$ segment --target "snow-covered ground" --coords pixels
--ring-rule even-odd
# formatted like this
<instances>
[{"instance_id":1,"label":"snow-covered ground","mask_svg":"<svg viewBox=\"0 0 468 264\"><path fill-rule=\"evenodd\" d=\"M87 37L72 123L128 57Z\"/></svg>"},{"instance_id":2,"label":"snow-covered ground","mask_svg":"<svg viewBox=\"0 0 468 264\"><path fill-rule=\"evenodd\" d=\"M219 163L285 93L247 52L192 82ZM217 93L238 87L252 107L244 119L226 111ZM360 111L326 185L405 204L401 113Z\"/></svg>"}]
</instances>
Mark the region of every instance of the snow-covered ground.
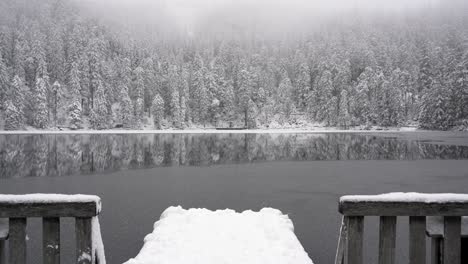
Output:
<instances>
[{"instance_id":1,"label":"snow-covered ground","mask_svg":"<svg viewBox=\"0 0 468 264\"><path fill-rule=\"evenodd\" d=\"M239 213L229 209L213 211L205 209L190 209L186 210L180 207L170 207L163 212L159 221L155 223L153 233L146 236L144 245L138 256L126 262L126 264L217 264L221 263L228 264L269 264L273 263L282 264L313 264L294 233L292 222L287 215L283 215L279 210L268 208L255 212L249 210Z\"/></svg>"}]
</instances>

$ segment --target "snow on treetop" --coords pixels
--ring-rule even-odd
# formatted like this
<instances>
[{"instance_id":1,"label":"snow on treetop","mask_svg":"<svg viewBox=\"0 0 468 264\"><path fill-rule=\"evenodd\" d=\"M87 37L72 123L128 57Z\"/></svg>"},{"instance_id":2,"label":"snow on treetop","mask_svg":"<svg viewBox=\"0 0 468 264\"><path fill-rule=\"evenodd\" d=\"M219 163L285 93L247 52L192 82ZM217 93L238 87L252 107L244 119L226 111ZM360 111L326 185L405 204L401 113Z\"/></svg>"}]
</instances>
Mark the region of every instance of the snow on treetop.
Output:
<instances>
[{"instance_id":1,"label":"snow on treetop","mask_svg":"<svg viewBox=\"0 0 468 264\"><path fill-rule=\"evenodd\" d=\"M58 194L48 194L38 193L36 194L26 194L22 195L10 194L0 194L0 203L20 204L21 203L84 203L93 202L97 204L97 212L101 212L101 201L100 197L93 195L88 195L78 194L74 195Z\"/></svg>"},{"instance_id":2,"label":"snow on treetop","mask_svg":"<svg viewBox=\"0 0 468 264\"><path fill-rule=\"evenodd\" d=\"M293 231L293 224L289 217L278 210L270 208L265 208L257 212L249 210L239 213L229 209L213 211L206 209L184 209L180 207L170 207L163 212L159 221L155 223L153 233L146 236L144 246L136 258L129 260L126 264L188 263L195 264L199 263L208 264L228 263L263 264L270 263L313 264L303 248Z\"/></svg>"},{"instance_id":3,"label":"snow on treetop","mask_svg":"<svg viewBox=\"0 0 468 264\"><path fill-rule=\"evenodd\" d=\"M395 193L390 193L375 195L348 195L340 197L340 203L345 202L409 202L432 203L468 203L468 194L441 193L422 193L410 192L406 193L402 192L393 192Z\"/></svg>"}]
</instances>

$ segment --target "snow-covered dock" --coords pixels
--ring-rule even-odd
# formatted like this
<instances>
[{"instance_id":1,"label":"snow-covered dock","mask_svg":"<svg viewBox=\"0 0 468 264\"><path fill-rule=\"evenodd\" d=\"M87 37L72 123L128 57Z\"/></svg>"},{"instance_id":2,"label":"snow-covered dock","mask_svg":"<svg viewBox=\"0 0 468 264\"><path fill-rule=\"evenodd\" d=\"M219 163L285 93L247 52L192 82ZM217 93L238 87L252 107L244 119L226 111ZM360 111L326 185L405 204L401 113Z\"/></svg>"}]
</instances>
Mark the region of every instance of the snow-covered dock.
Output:
<instances>
[{"instance_id":1,"label":"snow-covered dock","mask_svg":"<svg viewBox=\"0 0 468 264\"><path fill-rule=\"evenodd\" d=\"M153 232L145 237L145 243L138 256L126 262L126 264L177 264L181 263L188 264L216 264L220 263L267 264L275 263L282 264L312 264L311 260L295 235L292 221L278 210L269 208L265 208L257 212L248 210L240 213L228 209L224 210L211 211L206 209L184 209L180 207L170 207L164 211L159 220L155 223Z\"/></svg>"}]
</instances>

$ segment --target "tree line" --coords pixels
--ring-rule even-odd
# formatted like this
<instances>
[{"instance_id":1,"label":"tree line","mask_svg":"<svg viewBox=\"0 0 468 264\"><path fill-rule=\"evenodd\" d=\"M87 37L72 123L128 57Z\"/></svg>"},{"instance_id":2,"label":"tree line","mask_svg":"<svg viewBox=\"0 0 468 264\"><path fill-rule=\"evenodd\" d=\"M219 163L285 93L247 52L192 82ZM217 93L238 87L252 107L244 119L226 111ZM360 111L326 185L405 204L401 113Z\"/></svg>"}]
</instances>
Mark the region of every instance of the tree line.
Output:
<instances>
[{"instance_id":1,"label":"tree line","mask_svg":"<svg viewBox=\"0 0 468 264\"><path fill-rule=\"evenodd\" d=\"M0 2L0 108L4 130L19 130L31 127L42 129L64 127L73 129L146 128L228 127L270 127L293 126L316 122L326 125L347 128L351 126L375 126L392 127L417 123L421 128L446 130L458 126L468 126L468 20L466 15L449 16L443 12L428 14L435 19L428 20L422 15L409 15L403 19L350 19L342 23L330 23L305 35L292 38L264 39L261 34L247 38L214 39L190 38L169 44L163 41L150 42L126 37L118 30L108 27L99 19L83 15L80 8L68 0L20 0Z\"/></svg>"}]
</instances>

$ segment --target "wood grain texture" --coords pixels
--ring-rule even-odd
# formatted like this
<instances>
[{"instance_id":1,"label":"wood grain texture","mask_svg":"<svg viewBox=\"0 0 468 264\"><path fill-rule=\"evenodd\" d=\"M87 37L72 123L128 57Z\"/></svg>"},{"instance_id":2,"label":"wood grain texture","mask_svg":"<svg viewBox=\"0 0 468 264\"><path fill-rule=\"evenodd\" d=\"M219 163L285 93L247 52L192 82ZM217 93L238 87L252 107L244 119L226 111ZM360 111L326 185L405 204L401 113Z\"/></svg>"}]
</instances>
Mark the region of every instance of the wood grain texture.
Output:
<instances>
[{"instance_id":1,"label":"wood grain texture","mask_svg":"<svg viewBox=\"0 0 468 264\"><path fill-rule=\"evenodd\" d=\"M43 264L60 264L60 218L43 218Z\"/></svg>"},{"instance_id":2,"label":"wood grain texture","mask_svg":"<svg viewBox=\"0 0 468 264\"><path fill-rule=\"evenodd\" d=\"M347 247L346 251L347 259L346 264L363 264L363 246L364 224L364 216L348 216L347 227L348 234L347 241Z\"/></svg>"},{"instance_id":3,"label":"wood grain texture","mask_svg":"<svg viewBox=\"0 0 468 264\"><path fill-rule=\"evenodd\" d=\"M6 247L5 242L4 240L0 240L0 264L6 264Z\"/></svg>"},{"instance_id":4,"label":"wood grain texture","mask_svg":"<svg viewBox=\"0 0 468 264\"><path fill-rule=\"evenodd\" d=\"M87 217L87 218L75 218L76 224L75 223L76 233L76 254L77 264L91 264L93 259L93 254L94 254L92 246L92 218Z\"/></svg>"},{"instance_id":5,"label":"wood grain texture","mask_svg":"<svg viewBox=\"0 0 468 264\"><path fill-rule=\"evenodd\" d=\"M460 264L461 256L461 235L460 237L461 229L461 217L457 216L445 216L444 219L444 235L443 244L444 242L443 251L443 263Z\"/></svg>"},{"instance_id":6,"label":"wood grain texture","mask_svg":"<svg viewBox=\"0 0 468 264\"><path fill-rule=\"evenodd\" d=\"M338 241L337 249L335 257L335 264L343 264L344 262L344 257L346 244L347 236L347 226L346 224L348 220L348 216L347 218L346 216L342 218L342 223L340 229L340 233Z\"/></svg>"},{"instance_id":7,"label":"wood grain texture","mask_svg":"<svg viewBox=\"0 0 468 264\"><path fill-rule=\"evenodd\" d=\"M394 264L395 262L396 233L396 229L397 217L395 216L380 216L379 239L379 264Z\"/></svg>"},{"instance_id":8,"label":"wood grain texture","mask_svg":"<svg viewBox=\"0 0 468 264\"><path fill-rule=\"evenodd\" d=\"M26 218L9 218L9 226L10 230L9 237L9 264L26 264L26 225L27 221Z\"/></svg>"},{"instance_id":9,"label":"wood grain texture","mask_svg":"<svg viewBox=\"0 0 468 264\"><path fill-rule=\"evenodd\" d=\"M410 264L425 264L426 258L426 218L423 216L411 216L409 219L409 252Z\"/></svg>"},{"instance_id":10,"label":"wood grain texture","mask_svg":"<svg viewBox=\"0 0 468 264\"><path fill-rule=\"evenodd\" d=\"M8 236L9 230L9 224L8 226L9 219L5 218L0 218L0 241L2 240L6 240Z\"/></svg>"},{"instance_id":11,"label":"wood grain texture","mask_svg":"<svg viewBox=\"0 0 468 264\"><path fill-rule=\"evenodd\" d=\"M32 217L92 217L97 215L97 206L95 202L81 202L59 203L0 203L0 218L25 218Z\"/></svg>"},{"instance_id":12,"label":"wood grain texture","mask_svg":"<svg viewBox=\"0 0 468 264\"><path fill-rule=\"evenodd\" d=\"M344 215L353 216L358 216L362 215L367 216L461 216L468 215L468 203L459 203L455 202L445 203L403 202L353 202L345 201L339 203L339 212Z\"/></svg>"}]
</instances>

